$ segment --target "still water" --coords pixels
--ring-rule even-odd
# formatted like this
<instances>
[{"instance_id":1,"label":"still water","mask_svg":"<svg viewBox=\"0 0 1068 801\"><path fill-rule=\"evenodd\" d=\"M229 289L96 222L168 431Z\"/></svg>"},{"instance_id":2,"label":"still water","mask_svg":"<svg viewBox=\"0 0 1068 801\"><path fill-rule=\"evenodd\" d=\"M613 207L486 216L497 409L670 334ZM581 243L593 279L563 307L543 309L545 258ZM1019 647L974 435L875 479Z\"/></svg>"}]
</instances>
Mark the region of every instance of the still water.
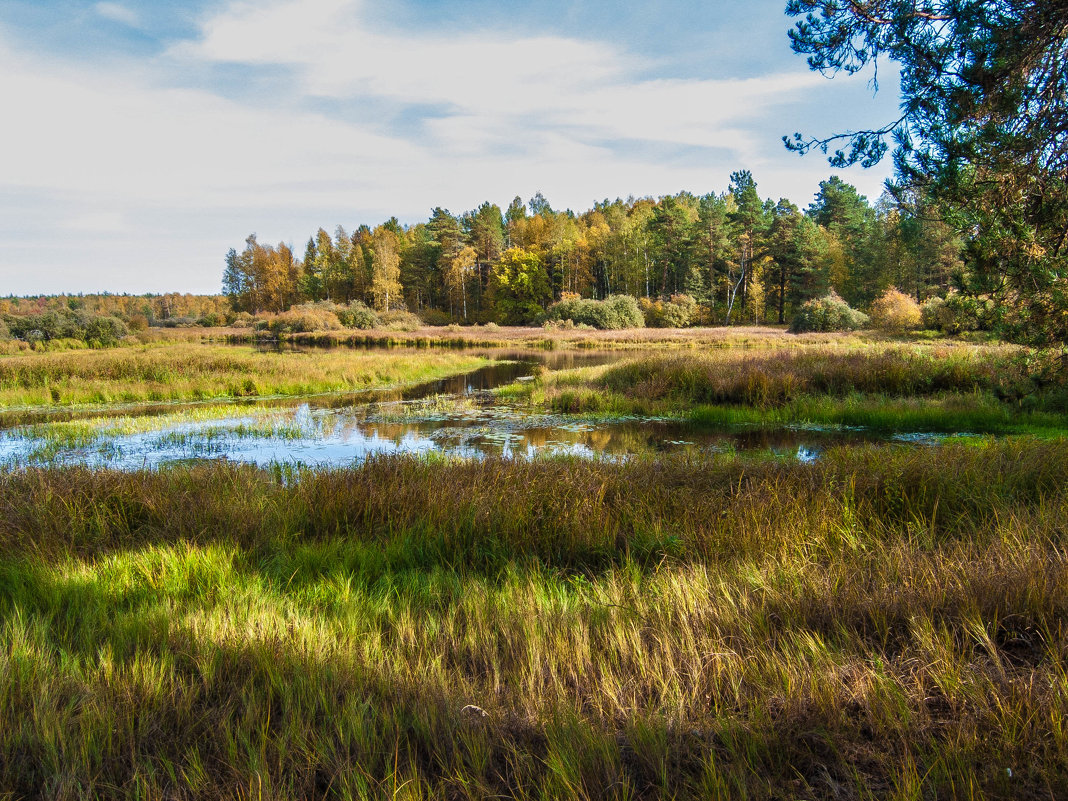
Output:
<instances>
[{"instance_id":1,"label":"still water","mask_svg":"<svg viewBox=\"0 0 1068 801\"><path fill-rule=\"evenodd\" d=\"M325 467L356 464L377 454L436 454L464 458L570 455L592 458L613 458L678 451L729 452L759 450L805 461L813 460L829 445L888 439L858 430L796 428L711 430L675 420L648 418L600 420L536 413L499 398L492 390L519 380L529 380L537 369L557 370L603 364L621 357L617 353L599 352L486 351L486 355L504 362L460 376L402 389L215 405L172 404L78 411L8 413L0 416L0 465L71 464L134 469L206 459L225 460L263 465L276 463Z\"/></svg>"}]
</instances>

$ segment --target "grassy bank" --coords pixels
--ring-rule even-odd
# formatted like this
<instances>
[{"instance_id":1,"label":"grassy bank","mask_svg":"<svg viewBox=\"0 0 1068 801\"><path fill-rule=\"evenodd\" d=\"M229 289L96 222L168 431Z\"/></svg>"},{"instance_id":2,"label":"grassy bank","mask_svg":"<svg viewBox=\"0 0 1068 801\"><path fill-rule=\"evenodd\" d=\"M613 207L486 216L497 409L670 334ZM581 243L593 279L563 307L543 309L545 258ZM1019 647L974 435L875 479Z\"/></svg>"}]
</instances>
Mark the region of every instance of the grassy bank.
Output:
<instances>
[{"instance_id":1,"label":"grassy bank","mask_svg":"<svg viewBox=\"0 0 1068 801\"><path fill-rule=\"evenodd\" d=\"M857 448L828 451L816 465L730 459L627 463L374 460L358 470L288 474L222 465L149 473L32 470L0 474L0 772L0 789L16 797L265 798L1050 798L1068 794L1068 635L1063 624L1068 608L1068 442L1023 439L937 449Z\"/></svg>"},{"instance_id":2,"label":"grassy bank","mask_svg":"<svg viewBox=\"0 0 1068 801\"><path fill-rule=\"evenodd\" d=\"M126 403L305 394L350 391L431 380L471 370L487 363L484 358L445 352L422 353L373 353L344 350L316 352L267 352L248 347L177 342L102 350L83 350L59 353L27 353L0 358L0 408L55 405Z\"/></svg>"},{"instance_id":3,"label":"grassy bank","mask_svg":"<svg viewBox=\"0 0 1068 801\"><path fill-rule=\"evenodd\" d=\"M746 349L792 349L820 345L830 347L852 347L884 341L885 337L875 332L790 334L784 327L758 326L671 329L643 328L608 330L550 327L514 327L490 324L483 326L422 327L408 331L388 330L349 330L291 334L287 339L304 344L326 345L395 346L434 348L500 347L544 349L658 350ZM237 332L238 339L255 336L252 332Z\"/></svg>"},{"instance_id":4,"label":"grassy bank","mask_svg":"<svg viewBox=\"0 0 1068 801\"><path fill-rule=\"evenodd\" d=\"M712 426L740 425L777 427L792 424L851 426L898 431L965 431L991 433L1062 431L1068 429L1068 400L1063 389L1040 386L1018 350L1001 346L933 346L885 344L846 348L810 347L806 349L647 354L612 365L541 374L535 382L501 388L501 396L556 412L599 416L624 415L675 416Z\"/></svg>"}]
</instances>

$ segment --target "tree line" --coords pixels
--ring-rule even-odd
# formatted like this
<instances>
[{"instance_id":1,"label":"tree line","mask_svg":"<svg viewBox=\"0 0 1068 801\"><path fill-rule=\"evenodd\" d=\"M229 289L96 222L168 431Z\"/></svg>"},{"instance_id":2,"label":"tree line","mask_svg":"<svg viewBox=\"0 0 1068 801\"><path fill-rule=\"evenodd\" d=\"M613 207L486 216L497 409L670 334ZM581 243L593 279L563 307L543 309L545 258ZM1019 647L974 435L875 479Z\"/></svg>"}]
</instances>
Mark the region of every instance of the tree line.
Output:
<instances>
[{"instance_id":1,"label":"tree line","mask_svg":"<svg viewBox=\"0 0 1068 801\"><path fill-rule=\"evenodd\" d=\"M18 297L12 296L0 298L0 315L23 316L36 316L50 313L80 312L94 316L114 316L137 327L197 324L201 321L225 321L230 305L227 298L221 295L199 295L175 292L162 294L117 294L105 293L50 295Z\"/></svg>"},{"instance_id":2,"label":"tree line","mask_svg":"<svg viewBox=\"0 0 1068 801\"><path fill-rule=\"evenodd\" d=\"M649 303L683 296L700 310L693 320L714 325L787 323L804 302L834 291L851 304L865 308L888 287L895 286L919 301L949 291L964 269L962 242L922 197L881 198L873 205L854 187L834 175L820 184L814 200L804 211L787 199L763 199L749 170L732 173L727 191L699 196L686 192L662 197L604 201L581 213L554 210L540 192L526 203L517 197L505 210L490 202L458 215L436 207L426 222L404 227L394 218L373 228L363 224L351 233L339 225L332 234L322 227L308 239L301 259L288 244L266 245L249 235L242 250L231 249L226 256L222 289L236 311L278 313L307 302L363 303L379 312L408 308L429 322L528 324L543 318L546 307L562 299L628 295Z\"/></svg>"},{"instance_id":3,"label":"tree line","mask_svg":"<svg viewBox=\"0 0 1068 801\"><path fill-rule=\"evenodd\" d=\"M32 344L57 340L76 340L100 346L114 345L131 332L144 330L149 327L216 326L226 324L232 317L229 300L221 295L207 296L175 293L138 295L101 293L91 294L0 298L0 342L15 338Z\"/></svg>"}]
</instances>

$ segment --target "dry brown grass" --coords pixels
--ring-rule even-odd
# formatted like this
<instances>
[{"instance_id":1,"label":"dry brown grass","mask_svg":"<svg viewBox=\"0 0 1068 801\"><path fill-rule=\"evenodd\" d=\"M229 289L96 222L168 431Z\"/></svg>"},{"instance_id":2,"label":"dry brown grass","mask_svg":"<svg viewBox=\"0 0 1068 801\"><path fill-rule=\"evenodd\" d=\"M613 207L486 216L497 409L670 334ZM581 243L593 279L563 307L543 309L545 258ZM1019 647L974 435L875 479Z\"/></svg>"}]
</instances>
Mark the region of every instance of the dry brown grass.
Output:
<instances>
[{"instance_id":1,"label":"dry brown grass","mask_svg":"<svg viewBox=\"0 0 1068 801\"><path fill-rule=\"evenodd\" d=\"M120 348L20 354L0 358L0 408L48 405L99 404L305 394L351 391L436 379L476 369L487 362L481 357L456 353L377 353L339 349L313 353L260 351L251 347L187 342L181 340Z\"/></svg>"},{"instance_id":2,"label":"dry brown grass","mask_svg":"<svg viewBox=\"0 0 1068 801\"><path fill-rule=\"evenodd\" d=\"M374 460L361 469L292 475L219 465L151 474L58 470L0 474L0 789L16 797L265 798L745 798L768 799L1059 798L1068 793L1068 557L1068 443L1020 440L976 447L843 449L812 466L773 461L673 460L615 465L566 461L465 463Z\"/></svg>"},{"instance_id":3,"label":"dry brown grass","mask_svg":"<svg viewBox=\"0 0 1068 801\"><path fill-rule=\"evenodd\" d=\"M760 326L669 329L653 328L610 330L489 326L445 327L426 326L409 331L374 330L325 332L290 335L289 340L309 344L401 345L419 347L505 347L626 349L630 348L703 349L739 348L777 349L815 346L848 348L863 347L897 341L877 332L791 334L783 327ZM942 339L941 344L946 347L972 347L968 343ZM251 336L247 330L238 333L239 338ZM925 341L915 341L916 347L926 347Z\"/></svg>"}]
</instances>

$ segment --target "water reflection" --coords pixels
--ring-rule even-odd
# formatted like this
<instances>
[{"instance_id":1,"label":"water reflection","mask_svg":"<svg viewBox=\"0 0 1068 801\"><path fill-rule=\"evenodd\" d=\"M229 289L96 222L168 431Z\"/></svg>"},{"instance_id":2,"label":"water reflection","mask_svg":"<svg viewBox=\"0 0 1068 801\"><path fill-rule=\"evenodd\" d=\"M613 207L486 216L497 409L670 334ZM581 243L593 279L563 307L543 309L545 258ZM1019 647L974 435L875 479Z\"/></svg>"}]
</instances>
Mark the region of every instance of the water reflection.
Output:
<instances>
[{"instance_id":1,"label":"water reflection","mask_svg":"<svg viewBox=\"0 0 1068 801\"><path fill-rule=\"evenodd\" d=\"M865 432L803 429L741 429L710 431L677 421L645 418L592 422L558 415L536 414L500 402L490 390L529 375L542 366L552 370L607 363L620 356L609 352L492 352L487 355L508 361L455 377L411 388L260 402L253 408L235 402L232 414L197 420L175 416L175 404L122 409L123 418L111 423L112 409L4 421L17 426L0 433L0 462L11 464L80 464L133 469L201 459L223 459L260 465L286 463L313 466L355 465L374 455L433 453L467 459L491 456L527 458L563 454L592 458L624 458L631 455L686 451L715 452L766 451L808 463L831 445L873 439ZM56 436L63 420L93 418L93 435Z\"/></svg>"}]
</instances>

